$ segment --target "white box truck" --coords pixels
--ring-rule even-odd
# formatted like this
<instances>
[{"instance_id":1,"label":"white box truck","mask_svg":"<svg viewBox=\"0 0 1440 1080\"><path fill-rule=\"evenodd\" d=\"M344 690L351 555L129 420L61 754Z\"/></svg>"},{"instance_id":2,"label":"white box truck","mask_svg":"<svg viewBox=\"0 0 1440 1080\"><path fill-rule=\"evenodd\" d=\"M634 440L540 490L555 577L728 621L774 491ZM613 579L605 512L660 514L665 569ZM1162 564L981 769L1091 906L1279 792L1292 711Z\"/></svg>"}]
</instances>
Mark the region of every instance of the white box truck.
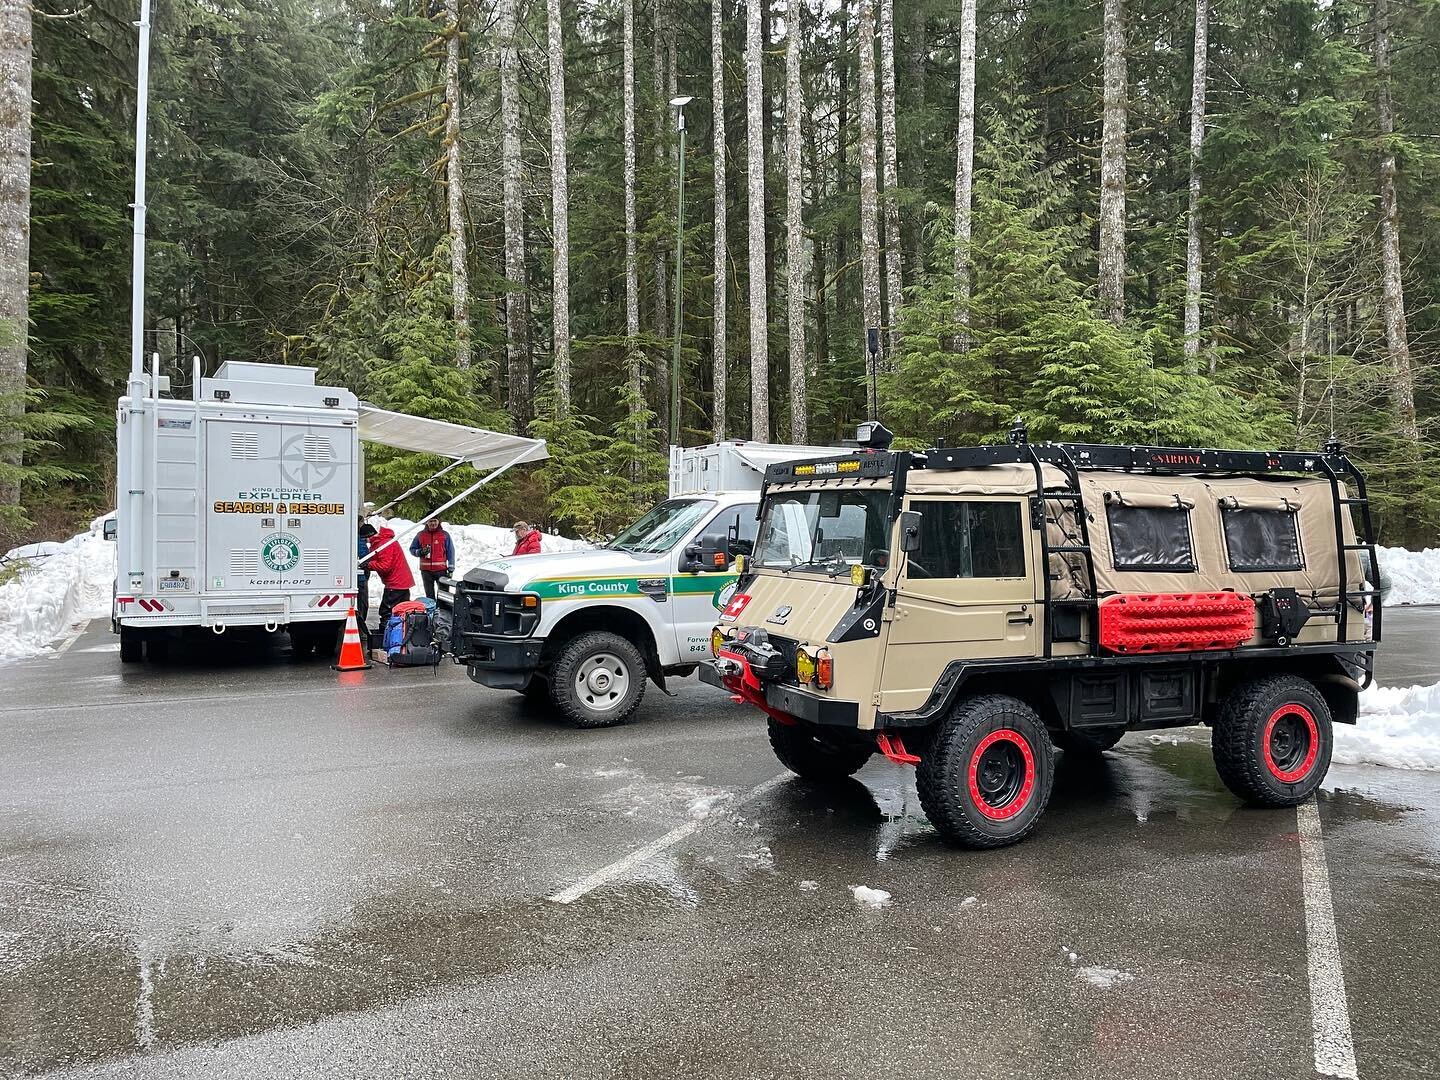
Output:
<instances>
[{"instance_id":1,"label":"white box truck","mask_svg":"<svg viewBox=\"0 0 1440 1080\"><path fill-rule=\"evenodd\" d=\"M392 412L359 402L347 389L316 385L314 368L231 361L221 365L213 377L194 376L190 399L169 398L169 379L156 373L133 373L117 411L117 513L108 534L117 540L117 570L112 618L124 662L160 658L186 628L287 630L297 654L331 648L356 592L358 515L364 486L362 440L435 456L446 462L431 478L393 500L412 498L432 480L467 462L483 476L432 513L438 515L514 464L546 457L544 441Z\"/></svg>"},{"instance_id":2,"label":"white box truck","mask_svg":"<svg viewBox=\"0 0 1440 1080\"><path fill-rule=\"evenodd\" d=\"M139 660L148 642L152 657L163 652L179 627L207 627L218 633L233 627L288 628L299 653L330 642L355 595L357 510L362 477L357 398L346 389L315 385L315 368L227 362L210 378L198 379L189 400L150 395L120 398L117 414L117 570L113 616L124 662ZM150 376L160 394L169 389L165 376Z\"/></svg>"},{"instance_id":3,"label":"white box truck","mask_svg":"<svg viewBox=\"0 0 1440 1080\"><path fill-rule=\"evenodd\" d=\"M442 601L453 602L452 651L474 681L550 702L576 727L597 727L621 723L639 706L648 678L664 690L666 677L689 675L701 659L709 656L709 633L738 576L731 566L731 556L749 551L758 529L756 516L766 466L783 461L851 453L846 448L778 445L735 441L671 451L670 496L605 546L592 550L511 557L487 562L466 572Z\"/></svg>"}]
</instances>

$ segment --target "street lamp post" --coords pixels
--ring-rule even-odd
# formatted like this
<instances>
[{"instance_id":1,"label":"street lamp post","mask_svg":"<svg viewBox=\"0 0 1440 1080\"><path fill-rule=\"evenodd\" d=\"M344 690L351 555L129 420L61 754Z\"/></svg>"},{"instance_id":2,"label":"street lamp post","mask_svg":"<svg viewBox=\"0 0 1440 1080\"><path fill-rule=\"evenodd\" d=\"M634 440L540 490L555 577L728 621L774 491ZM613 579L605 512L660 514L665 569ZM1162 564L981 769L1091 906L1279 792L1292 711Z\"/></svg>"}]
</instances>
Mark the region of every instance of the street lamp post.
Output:
<instances>
[{"instance_id":1,"label":"street lamp post","mask_svg":"<svg viewBox=\"0 0 1440 1080\"><path fill-rule=\"evenodd\" d=\"M679 416L680 410L679 371L681 356L681 337L683 310L683 245L685 174L685 145L686 133L684 107L693 100L693 96L678 96L670 100L670 105L677 110L678 147L677 151L678 167L676 234L675 305L673 353L670 374L669 441L671 446L679 446Z\"/></svg>"}]
</instances>

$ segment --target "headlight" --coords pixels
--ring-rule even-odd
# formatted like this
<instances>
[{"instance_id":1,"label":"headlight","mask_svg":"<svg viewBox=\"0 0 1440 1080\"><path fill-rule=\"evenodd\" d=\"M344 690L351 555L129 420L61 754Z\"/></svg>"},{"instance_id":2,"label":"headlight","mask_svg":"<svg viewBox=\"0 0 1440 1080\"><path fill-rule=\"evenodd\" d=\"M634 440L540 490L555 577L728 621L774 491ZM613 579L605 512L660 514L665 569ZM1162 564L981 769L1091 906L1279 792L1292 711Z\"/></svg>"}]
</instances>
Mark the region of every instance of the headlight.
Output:
<instances>
[{"instance_id":1,"label":"headlight","mask_svg":"<svg viewBox=\"0 0 1440 1080\"><path fill-rule=\"evenodd\" d=\"M829 690L833 684L833 658L827 649L821 649L815 659L815 682L820 689Z\"/></svg>"},{"instance_id":2,"label":"headlight","mask_svg":"<svg viewBox=\"0 0 1440 1080\"><path fill-rule=\"evenodd\" d=\"M795 664L797 681L802 685L808 684L814 679L816 672L816 665L814 656L803 646L797 649Z\"/></svg>"},{"instance_id":3,"label":"headlight","mask_svg":"<svg viewBox=\"0 0 1440 1080\"><path fill-rule=\"evenodd\" d=\"M724 630L718 626L713 628L710 638L710 644L712 655L718 657L719 653L724 646L727 640Z\"/></svg>"},{"instance_id":4,"label":"headlight","mask_svg":"<svg viewBox=\"0 0 1440 1080\"><path fill-rule=\"evenodd\" d=\"M865 566L861 564L855 564L850 567L850 575L852 584L857 587L864 587L869 582L869 569Z\"/></svg>"}]
</instances>

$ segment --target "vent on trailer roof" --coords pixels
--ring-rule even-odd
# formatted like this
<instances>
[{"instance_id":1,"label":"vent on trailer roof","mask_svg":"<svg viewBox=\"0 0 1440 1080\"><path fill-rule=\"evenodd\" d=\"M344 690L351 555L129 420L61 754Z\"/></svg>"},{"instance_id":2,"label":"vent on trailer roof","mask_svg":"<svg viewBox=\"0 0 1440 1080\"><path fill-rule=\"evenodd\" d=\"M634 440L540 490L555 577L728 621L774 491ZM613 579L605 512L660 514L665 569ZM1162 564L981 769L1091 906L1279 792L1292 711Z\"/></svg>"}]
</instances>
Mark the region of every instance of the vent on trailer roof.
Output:
<instances>
[{"instance_id":1,"label":"vent on trailer roof","mask_svg":"<svg viewBox=\"0 0 1440 1080\"><path fill-rule=\"evenodd\" d=\"M232 459L255 460L259 458L259 437L257 432L251 431L232 431L230 435L230 446Z\"/></svg>"}]
</instances>

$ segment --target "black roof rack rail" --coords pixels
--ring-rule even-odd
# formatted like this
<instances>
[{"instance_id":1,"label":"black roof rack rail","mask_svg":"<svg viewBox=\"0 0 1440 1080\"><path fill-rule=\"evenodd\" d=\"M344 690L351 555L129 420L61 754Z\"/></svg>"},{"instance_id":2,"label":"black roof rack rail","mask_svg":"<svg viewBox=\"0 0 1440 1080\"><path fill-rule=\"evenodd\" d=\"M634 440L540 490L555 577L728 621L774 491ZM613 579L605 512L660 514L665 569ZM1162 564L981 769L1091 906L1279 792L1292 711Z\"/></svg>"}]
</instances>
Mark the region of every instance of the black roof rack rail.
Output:
<instances>
[{"instance_id":1,"label":"black roof rack rail","mask_svg":"<svg viewBox=\"0 0 1440 1080\"><path fill-rule=\"evenodd\" d=\"M1031 464L1034 458L1067 470L1073 468L1080 471L1109 470L1168 474L1243 473L1293 473L1327 475L1326 465L1347 471L1349 462L1341 452L1251 451L1179 447L1062 443L1021 443L941 448L928 451L926 467L932 470L980 468L1003 464Z\"/></svg>"}]
</instances>

